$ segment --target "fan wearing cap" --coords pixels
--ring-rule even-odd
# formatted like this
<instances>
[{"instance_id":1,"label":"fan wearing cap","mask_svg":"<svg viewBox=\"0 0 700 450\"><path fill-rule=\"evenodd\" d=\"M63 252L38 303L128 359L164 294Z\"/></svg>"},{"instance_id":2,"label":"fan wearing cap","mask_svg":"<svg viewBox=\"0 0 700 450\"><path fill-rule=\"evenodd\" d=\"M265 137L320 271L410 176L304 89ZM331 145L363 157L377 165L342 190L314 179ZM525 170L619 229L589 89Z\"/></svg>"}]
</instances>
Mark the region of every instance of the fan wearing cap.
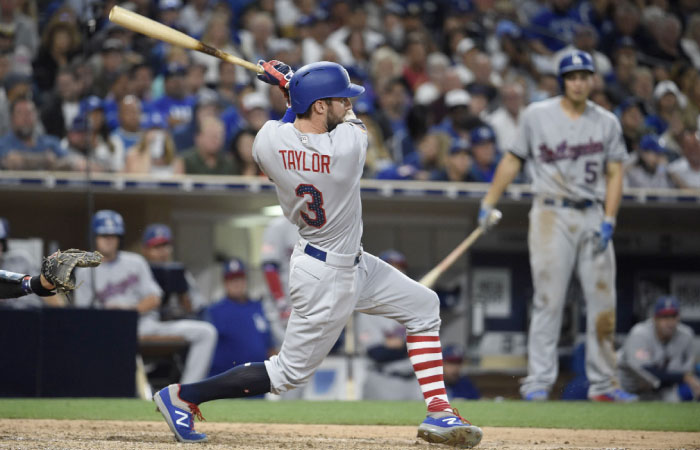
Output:
<instances>
[{"instance_id":1,"label":"fan wearing cap","mask_svg":"<svg viewBox=\"0 0 700 450\"><path fill-rule=\"evenodd\" d=\"M660 142L658 136L647 134L642 137L639 144L636 161L625 170L625 186L635 188L670 188L674 187L667 171L667 152Z\"/></svg>"},{"instance_id":2,"label":"fan wearing cap","mask_svg":"<svg viewBox=\"0 0 700 450\"><path fill-rule=\"evenodd\" d=\"M177 151L172 137L163 118L159 112L152 112L147 114L143 133L138 143L127 150L125 168L125 173L134 173L149 174L157 176L169 176L174 173L175 159Z\"/></svg>"},{"instance_id":3,"label":"fan wearing cap","mask_svg":"<svg viewBox=\"0 0 700 450\"><path fill-rule=\"evenodd\" d=\"M234 257L223 264L224 287L225 295L221 300L205 309L204 317L217 329L219 336L210 371L208 376L213 376L237 366L252 362L262 362L275 353L275 349L272 337L270 323L264 311L261 301L251 299L248 294L247 273L246 267L242 260Z\"/></svg>"},{"instance_id":4,"label":"fan wearing cap","mask_svg":"<svg viewBox=\"0 0 700 450\"><path fill-rule=\"evenodd\" d=\"M187 94L185 82L186 68L176 63L169 63L165 70L164 77L164 95L151 104L152 108L164 117L169 128L174 128L188 123L192 120L194 107L196 103L196 98Z\"/></svg>"},{"instance_id":5,"label":"fan wearing cap","mask_svg":"<svg viewBox=\"0 0 700 450\"><path fill-rule=\"evenodd\" d=\"M472 156L470 150L469 142L464 139L459 139L452 142L445 164L444 169L436 171L432 173L431 180L438 181L466 182L475 181L472 177L470 172L473 162Z\"/></svg>"},{"instance_id":6,"label":"fan wearing cap","mask_svg":"<svg viewBox=\"0 0 700 450\"><path fill-rule=\"evenodd\" d=\"M645 123L646 125L654 128L656 133L660 135L664 133L672 119L675 111L683 111L687 105L687 97L682 93L674 82L669 80L665 80L658 83L655 87L653 93L656 109L656 113L647 117Z\"/></svg>"},{"instance_id":7,"label":"fan wearing cap","mask_svg":"<svg viewBox=\"0 0 700 450\"><path fill-rule=\"evenodd\" d=\"M464 351L459 345L453 344L447 344L443 350L443 356L444 366L443 366L446 388L451 398L474 399L478 399L482 396L479 391L468 376L461 373L462 368L464 361Z\"/></svg>"},{"instance_id":8,"label":"fan wearing cap","mask_svg":"<svg viewBox=\"0 0 700 450\"><path fill-rule=\"evenodd\" d=\"M84 171L88 163L88 154L90 150L90 134L87 119L84 115L80 114L74 118L73 122L67 131L67 135L61 141L61 146L67 153L66 157L57 162L56 169L63 170ZM102 164L94 158L90 159L90 169L95 172L100 172L109 171L108 167Z\"/></svg>"},{"instance_id":9,"label":"fan wearing cap","mask_svg":"<svg viewBox=\"0 0 700 450\"><path fill-rule=\"evenodd\" d=\"M470 134L471 148L473 163L470 170L470 175L473 180L479 182L491 182L495 173L496 168L500 160L500 154L496 147L496 136L490 126L481 126L472 130Z\"/></svg>"},{"instance_id":10,"label":"fan wearing cap","mask_svg":"<svg viewBox=\"0 0 700 450\"><path fill-rule=\"evenodd\" d=\"M668 170L675 185L680 188L700 188L700 134L697 130L687 129L682 133L680 142L683 156L670 164Z\"/></svg>"},{"instance_id":11,"label":"fan wearing cap","mask_svg":"<svg viewBox=\"0 0 700 450\"><path fill-rule=\"evenodd\" d=\"M680 322L680 305L677 298L670 296L662 296L657 299L654 305L652 317L635 325L630 331L622 347L618 364L620 371L620 380L624 389L639 394L642 399L672 401L700 399L700 379L695 371L695 350L693 346L694 333L692 328Z\"/></svg>"}]
</instances>

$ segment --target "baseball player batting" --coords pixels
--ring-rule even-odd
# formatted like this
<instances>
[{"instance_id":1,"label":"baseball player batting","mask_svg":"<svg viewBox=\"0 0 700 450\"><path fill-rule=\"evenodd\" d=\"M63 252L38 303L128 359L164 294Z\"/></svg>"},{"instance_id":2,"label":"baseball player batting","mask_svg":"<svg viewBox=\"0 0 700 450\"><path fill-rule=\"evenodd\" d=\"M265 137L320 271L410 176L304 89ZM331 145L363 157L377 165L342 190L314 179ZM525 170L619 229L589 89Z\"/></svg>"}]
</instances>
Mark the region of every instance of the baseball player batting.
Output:
<instances>
[{"instance_id":1,"label":"baseball player batting","mask_svg":"<svg viewBox=\"0 0 700 450\"><path fill-rule=\"evenodd\" d=\"M356 311L392 318L406 327L408 353L427 405L427 416L418 428L418 435L427 441L461 447L472 447L480 442L483 431L462 418L450 405L443 381L438 297L433 291L410 279L388 264L361 249L361 241L363 229L360 184L368 143L368 135L362 122L356 119L349 99L363 93L365 88L351 83L347 71L336 63L322 62L306 65L292 75L290 67L278 61L260 62L265 72L258 76L262 81L279 86L289 95L291 106L281 121L268 121L257 134L253 150L254 157L259 166L276 185L279 202L287 219L299 228L300 239L291 255L289 286L292 307L283 344L279 353L263 363L248 363L198 383L168 386L155 394L154 400L177 439L183 442L203 441L207 436L194 430L194 416L202 417L197 405L215 399L250 396L268 392L279 394L304 385L331 349L351 315Z\"/></svg>"},{"instance_id":2,"label":"baseball player batting","mask_svg":"<svg viewBox=\"0 0 700 450\"><path fill-rule=\"evenodd\" d=\"M615 281L615 259L611 240L621 197L623 178L622 162L627 156L620 125L614 115L588 100L593 84L594 67L591 56L586 52L574 51L560 60L558 74L563 95L532 104L523 113L515 143L499 164L495 177L481 205L479 220L487 228L486 219L505 189L518 173L526 160L531 161L535 197L529 215L530 223L528 239L534 294L532 318L529 329L528 348L528 375L521 387L521 394L525 400L546 400L557 376L558 366L557 348L566 293L572 271L576 270L586 300L587 318L586 353L586 373L590 384L588 396L591 400L629 402L638 398L620 389L615 374L615 355L613 345L616 300Z\"/></svg>"}]
</instances>

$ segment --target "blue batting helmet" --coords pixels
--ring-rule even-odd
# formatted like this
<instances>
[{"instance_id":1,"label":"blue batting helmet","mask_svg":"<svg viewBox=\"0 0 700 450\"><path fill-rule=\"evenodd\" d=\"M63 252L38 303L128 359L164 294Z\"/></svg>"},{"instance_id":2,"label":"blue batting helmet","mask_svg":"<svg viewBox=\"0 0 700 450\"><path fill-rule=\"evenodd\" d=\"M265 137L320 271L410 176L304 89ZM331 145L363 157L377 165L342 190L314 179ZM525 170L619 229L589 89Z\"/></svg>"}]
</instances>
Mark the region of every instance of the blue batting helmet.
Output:
<instances>
[{"instance_id":1,"label":"blue batting helmet","mask_svg":"<svg viewBox=\"0 0 700 450\"><path fill-rule=\"evenodd\" d=\"M123 217L115 211L111 210L100 210L95 213L92 222L92 229L95 235L114 235L123 236L125 232Z\"/></svg>"},{"instance_id":2,"label":"blue batting helmet","mask_svg":"<svg viewBox=\"0 0 700 450\"><path fill-rule=\"evenodd\" d=\"M595 69L592 56L587 52L579 50L575 50L565 56L560 60L557 74L561 86L563 86L563 77L568 73L576 71L586 71L591 73L595 73Z\"/></svg>"},{"instance_id":3,"label":"blue batting helmet","mask_svg":"<svg viewBox=\"0 0 700 450\"><path fill-rule=\"evenodd\" d=\"M306 65L294 73L290 81L289 90L292 111L296 114L304 114L313 102L320 99L337 97L342 98L356 97L364 92L364 87L353 84L346 69L342 66L336 63L323 61Z\"/></svg>"}]
</instances>

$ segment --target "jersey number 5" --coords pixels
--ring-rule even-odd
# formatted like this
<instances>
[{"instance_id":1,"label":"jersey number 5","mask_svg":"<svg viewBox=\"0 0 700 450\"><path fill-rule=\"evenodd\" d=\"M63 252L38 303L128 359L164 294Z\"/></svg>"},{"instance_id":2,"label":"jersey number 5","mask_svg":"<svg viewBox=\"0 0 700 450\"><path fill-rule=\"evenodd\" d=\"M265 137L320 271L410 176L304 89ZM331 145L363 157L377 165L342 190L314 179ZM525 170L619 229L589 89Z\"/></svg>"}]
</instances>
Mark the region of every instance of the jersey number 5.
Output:
<instances>
[{"instance_id":1,"label":"jersey number 5","mask_svg":"<svg viewBox=\"0 0 700 450\"><path fill-rule=\"evenodd\" d=\"M295 192L298 197L304 197L308 195L311 199L307 203L307 208L309 211L314 213L314 217L312 217L303 211L300 213L303 220L310 226L317 228L321 228L326 222L326 215L323 206L323 199L322 194L315 186L308 184L301 184L296 187Z\"/></svg>"},{"instance_id":2,"label":"jersey number 5","mask_svg":"<svg viewBox=\"0 0 700 450\"><path fill-rule=\"evenodd\" d=\"M587 161L585 164L585 183L595 183L597 179L598 173L598 161Z\"/></svg>"}]
</instances>

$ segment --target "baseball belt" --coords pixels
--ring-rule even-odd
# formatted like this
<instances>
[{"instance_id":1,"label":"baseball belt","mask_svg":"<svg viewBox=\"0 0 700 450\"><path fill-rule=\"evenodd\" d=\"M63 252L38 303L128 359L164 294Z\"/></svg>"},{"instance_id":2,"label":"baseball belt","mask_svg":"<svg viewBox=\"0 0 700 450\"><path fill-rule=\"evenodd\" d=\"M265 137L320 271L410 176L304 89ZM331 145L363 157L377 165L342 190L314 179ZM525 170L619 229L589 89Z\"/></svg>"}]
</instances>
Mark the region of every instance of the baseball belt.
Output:
<instances>
[{"instance_id":1,"label":"baseball belt","mask_svg":"<svg viewBox=\"0 0 700 450\"><path fill-rule=\"evenodd\" d=\"M575 200L567 198L563 198L543 197L542 200L543 204L550 206L563 207L576 209L581 210L591 207L601 202L594 200L587 199L579 200Z\"/></svg>"},{"instance_id":2,"label":"baseball belt","mask_svg":"<svg viewBox=\"0 0 700 450\"><path fill-rule=\"evenodd\" d=\"M360 260L361 254L353 255L344 255L325 251L311 245L308 242L304 247L304 253L314 258L332 265L343 267L351 267L358 264Z\"/></svg>"}]
</instances>

